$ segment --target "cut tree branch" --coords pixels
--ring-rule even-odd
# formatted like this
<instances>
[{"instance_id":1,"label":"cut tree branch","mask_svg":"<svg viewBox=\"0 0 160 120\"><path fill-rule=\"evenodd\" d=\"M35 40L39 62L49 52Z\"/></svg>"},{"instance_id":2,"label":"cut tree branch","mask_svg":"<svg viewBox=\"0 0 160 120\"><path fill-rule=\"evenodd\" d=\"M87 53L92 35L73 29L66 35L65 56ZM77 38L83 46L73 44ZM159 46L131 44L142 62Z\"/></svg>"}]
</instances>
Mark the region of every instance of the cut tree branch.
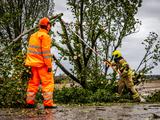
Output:
<instances>
[{"instance_id":1,"label":"cut tree branch","mask_svg":"<svg viewBox=\"0 0 160 120\"><path fill-rule=\"evenodd\" d=\"M73 75L59 62L57 58L53 55L53 59L56 61L57 67L58 65L60 69L68 76L73 80L80 84L80 81Z\"/></svg>"}]
</instances>

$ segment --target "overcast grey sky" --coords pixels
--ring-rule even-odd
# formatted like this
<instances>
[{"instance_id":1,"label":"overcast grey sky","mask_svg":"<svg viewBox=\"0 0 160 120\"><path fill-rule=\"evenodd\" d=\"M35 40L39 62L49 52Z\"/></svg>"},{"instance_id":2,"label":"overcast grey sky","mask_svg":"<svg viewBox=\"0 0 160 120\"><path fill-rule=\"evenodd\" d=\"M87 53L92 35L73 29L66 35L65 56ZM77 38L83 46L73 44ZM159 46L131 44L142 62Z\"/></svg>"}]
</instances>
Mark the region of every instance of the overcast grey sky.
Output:
<instances>
[{"instance_id":1,"label":"overcast grey sky","mask_svg":"<svg viewBox=\"0 0 160 120\"><path fill-rule=\"evenodd\" d=\"M136 16L141 22L142 20L142 24L138 33L130 35L124 40L122 48L120 48L124 57L128 62L133 69L136 69L140 62L144 54L144 47L145 46L141 45L142 40L144 40L149 34L149 32L156 32L160 37L160 0L143 0L141 9L140 7L138 13ZM73 21L72 15L70 11L71 10L67 10L66 0L54 0L55 2L55 13L62 13L64 14L63 18L66 22L70 22ZM153 74L160 74L160 64L153 70ZM66 67L68 63L66 62L63 63ZM61 73L60 69L57 73Z\"/></svg>"}]
</instances>

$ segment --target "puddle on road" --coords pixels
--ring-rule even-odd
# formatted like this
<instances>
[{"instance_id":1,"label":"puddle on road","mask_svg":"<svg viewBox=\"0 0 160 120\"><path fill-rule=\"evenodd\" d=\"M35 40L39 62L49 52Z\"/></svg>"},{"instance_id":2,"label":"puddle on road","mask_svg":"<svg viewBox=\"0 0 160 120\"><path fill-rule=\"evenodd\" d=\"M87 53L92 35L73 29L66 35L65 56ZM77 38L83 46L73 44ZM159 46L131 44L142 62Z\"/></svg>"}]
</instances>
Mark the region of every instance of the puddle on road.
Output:
<instances>
[{"instance_id":1,"label":"puddle on road","mask_svg":"<svg viewBox=\"0 0 160 120\"><path fill-rule=\"evenodd\" d=\"M147 120L160 119L160 104L112 104L114 105L102 106L76 106L72 107L66 106L60 106L56 109L53 110L51 109L40 110L36 109L1 109L0 112L0 120L6 120L10 119L15 120L129 120Z\"/></svg>"}]
</instances>

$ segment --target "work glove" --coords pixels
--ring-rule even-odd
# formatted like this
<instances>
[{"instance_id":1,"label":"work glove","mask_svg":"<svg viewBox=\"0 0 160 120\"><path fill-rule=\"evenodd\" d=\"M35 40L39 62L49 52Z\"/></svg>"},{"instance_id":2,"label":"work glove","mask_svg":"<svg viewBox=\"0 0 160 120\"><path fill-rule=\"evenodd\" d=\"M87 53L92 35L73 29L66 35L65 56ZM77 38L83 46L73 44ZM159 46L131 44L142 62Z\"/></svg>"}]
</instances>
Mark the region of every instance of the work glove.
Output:
<instances>
[{"instance_id":1,"label":"work glove","mask_svg":"<svg viewBox=\"0 0 160 120\"><path fill-rule=\"evenodd\" d=\"M48 72L52 72L52 68L48 68Z\"/></svg>"}]
</instances>

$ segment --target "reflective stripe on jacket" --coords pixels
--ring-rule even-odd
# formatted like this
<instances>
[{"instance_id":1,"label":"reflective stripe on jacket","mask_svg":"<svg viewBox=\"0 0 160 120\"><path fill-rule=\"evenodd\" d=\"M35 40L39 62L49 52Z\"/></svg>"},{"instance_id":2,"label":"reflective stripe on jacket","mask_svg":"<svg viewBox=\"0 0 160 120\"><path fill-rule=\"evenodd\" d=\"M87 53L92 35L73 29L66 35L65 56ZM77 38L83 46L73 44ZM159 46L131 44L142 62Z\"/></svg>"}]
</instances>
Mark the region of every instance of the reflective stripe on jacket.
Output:
<instances>
[{"instance_id":1,"label":"reflective stripe on jacket","mask_svg":"<svg viewBox=\"0 0 160 120\"><path fill-rule=\"evenodd\" d=\"M25 63L26 66L30 66L39 67L46 65L49 67L53 66L51 65L51 58L52 57L50 51L51 43L51 39L49 35L47 33L49 32L43 29L40 29L40 30L31 35L30 40L29 38L29 43L27 51L27 55Z\"/></svg>"}]
</instances>

